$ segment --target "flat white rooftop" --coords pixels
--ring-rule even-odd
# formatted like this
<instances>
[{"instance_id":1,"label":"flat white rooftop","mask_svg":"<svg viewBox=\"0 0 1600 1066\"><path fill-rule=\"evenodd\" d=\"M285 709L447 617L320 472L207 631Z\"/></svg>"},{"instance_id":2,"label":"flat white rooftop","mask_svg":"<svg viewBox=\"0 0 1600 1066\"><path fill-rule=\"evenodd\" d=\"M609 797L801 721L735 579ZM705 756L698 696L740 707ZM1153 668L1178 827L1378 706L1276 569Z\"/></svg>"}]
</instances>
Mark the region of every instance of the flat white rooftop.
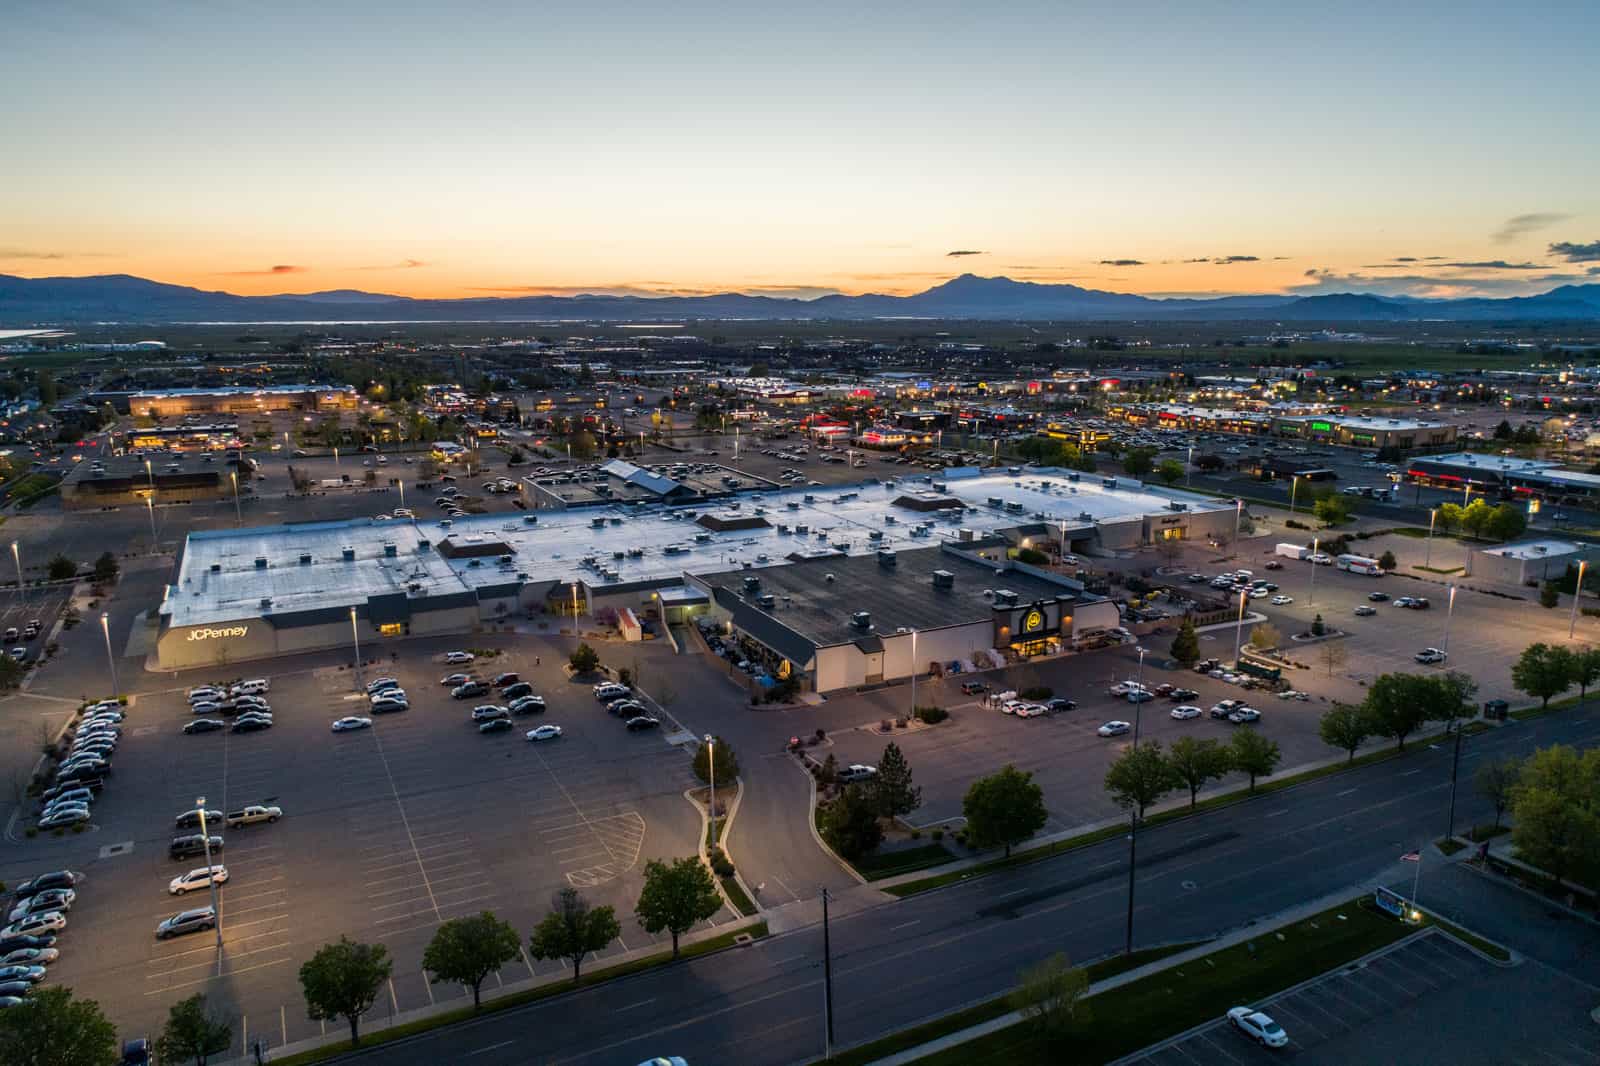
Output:
<instances>
[{"instance_id":1,"label":"flat white rooftop","mask_svg":"<svg viewBox=\"0 0 1600 1066\"><path fill-rule=\"evenodd\" d=\"M967 469L873 483L754 492L710 505L668 508L655 506L541 510L441 520L351 520L191 533L165 607L174 626L205 624L267 614L347 607L390 592L435 597L515 584L581 581L596 589L633 583L666 583L690 573L784 564L789 554L843 551L854 556L884 549L925 547L959 537L962 528L982 534L1034 523L1076 526L1172 514L1175 501L1198 513L1233 509L1230 502L1118 480L1118 488L1106 488L1099 476L1031 468L1018 476ZM928 494L960 500L963 506L921 512L892 505L897 497ZM444 558L438 547L447 537L457 547L505 545L505 554ZM711 530L694 521L702 513L728 521L763 519L767 527Z\"/></svg>"},{"instance_id":2,"label":"flat white rooftop","mask_svg":"<svg viewBox=\"0 0 1600 1066\"><path fill-rule=\"evenodd\" d=\"M1499 546L1481 550L1485 554L1491 554L1511 559L1532 560L1563 556L1583 552L1584 546L1577 543L1548 539L1543 539Z\"/></svg>"}]
</instances>

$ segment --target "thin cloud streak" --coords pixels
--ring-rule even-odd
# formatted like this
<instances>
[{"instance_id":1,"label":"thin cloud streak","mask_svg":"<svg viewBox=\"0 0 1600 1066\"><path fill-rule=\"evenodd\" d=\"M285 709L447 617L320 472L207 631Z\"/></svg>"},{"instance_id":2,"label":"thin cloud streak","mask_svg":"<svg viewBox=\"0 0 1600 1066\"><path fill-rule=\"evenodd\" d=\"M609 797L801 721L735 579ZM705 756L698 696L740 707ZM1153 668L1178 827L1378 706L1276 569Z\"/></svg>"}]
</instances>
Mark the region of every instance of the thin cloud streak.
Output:
<instances>
[{"instance_id":1,"label":"thin cloud streak","mask_svg":"<svg viewBox=\"0 0 1600 1066\"><path fill-rule=\"evenodd\" d=\"M1570 219L1572 216L1562 213L1542 212L1516 215L1509 219L1498 229L1491 234L1491 240L1497 243L1505 244L1538 230Z\"/></svg>"}]
</instances>

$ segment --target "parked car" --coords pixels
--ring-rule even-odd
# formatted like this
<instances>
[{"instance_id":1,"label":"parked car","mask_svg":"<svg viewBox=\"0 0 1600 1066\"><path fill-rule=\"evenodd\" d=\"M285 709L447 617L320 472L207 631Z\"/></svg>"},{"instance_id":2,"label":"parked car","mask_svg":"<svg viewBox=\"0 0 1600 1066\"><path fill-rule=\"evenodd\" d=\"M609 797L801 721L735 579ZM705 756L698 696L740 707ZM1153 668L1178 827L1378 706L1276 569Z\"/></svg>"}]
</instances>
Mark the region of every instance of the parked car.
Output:
<instances>
[{"instance_id":1,"label":"parked car","mask_svg":"<svg viewBox=\"0 0 1600 1066\"><path fill-rule=\"evenodd\" d=\"M67 918L60 911L48 911L30 915L16 922L11 923L0 930L0 939L19 936L35 936L47 933L57 933L66 927Z\"/></svg>"},{"instance_id":2,"label":"parked car","mask_svg":"<svg viewBox=\"0 0 1600 1066\"><path fill-rule=\"evenodd\" d=\"M198 808L184 811L174 819L175 829L199 829L202 823L201 811ZM205 816L204 820L206 825L213 826L220 824L223 820L222 812L208 809L204 812Z\"/></svg>"},{"instance_id":3,"label":"parked car","mask_svg":"<svg viewBox=\"0 0 1600 1066\"><path fill-rule=\"evenodd\" d=\"M1369 605L1361 605L1354 608L1354 615L1358 617L1364 617L1376 615L1377 613L1376 609Z\"/></svg>"},{"instance_id":4,"label":"parked car","mask_svg":"<svg viewBox=\"0 0 1600 1066\"><path fill-rule=\"evenodd\" d=\"M36 827L41 830L48 830L68 827L88 822L91 817L87 807L69 807L49 812L39 819Z\"/></svg>"},{"instance_id":5,"label":"parked car","mask_svg":"<svg viewBox=\"0 0 1600 1066\"><path fill-rule=\"evenodd\" d=\"M508 709L502 706L492 704L475 706L471 712L471 719L476 722L507 718L509 714Z\"/></svg>"},{"instance_id":6,"label":"parked car","mask_svg":"<svg viewBox=\"0 0 1600 1066\"><path fill-rule=\"evenodd\" d=\"M240 734L266 730L272 727L271 719L257 715L257 716L242 717L234 723L230 731L233 733Z\"/></svg>"},{"instance_id":7,"label":"parked car","mask_svg":"<svg viewBox=\"0 0 1600 1066\"><path fill-rule=\"evenodd\" d=\"M23 950L51 950L56 938L54 934L49 932L34 934L15 934L0 936L0 951L8 954Z\"/></svg>"},{"instance_id":8,"label":"parked car","mask_svg":"<svg viewBox=\"0 0 1600 1066\"><path fill-rule=\"evenodd\" d=\"M384 701L395 701L408 702L408 698L404 689L397 686L392 686L369 694L369 702L373 704Z\"/></svg>"},{"instance_id":9,"label":"parked car","mask_svg":"<svg viewBox=\"0 0 1600 1066\"><path fill-rule=\"evenodd\" d=\"M369 728L373 722L370 718L358 716L347 716L336 720L332 724L332 732L336 733L359 730Z\"/></svg>"},{"instance_id":10,"label":"parked car","mask_svg":"<svg viewBox=\"0 0 1600 1066\"><path fill-rule=\"evenodd\" d=\"M227 813L225 820L226 827L231 829L260 822L275 823L283 814L281 806L249 805Z\"/></svg>"},{"instance_id":11,"label":"parked car","mask_svg":"<svg viewBox=\"0 0 1600 1066\"><path fill-rule=\"evenodd\" d=\"M557 739L563 734L560 725L545 724L528 731L525 736L528 741L541 741Z\"/></svg>"},{"instance_id":12,"label":"parked car","mask_svg":"<svg viewBox=\"0 0 1600 1066\"><path fill-rule=\"evenodd\" d=\"M212 907L207 906L180 912L162 921L156 929L156 938L162 940L189 933L214 928L216 921L216 915Z\"/></svg>"},{"instance_id":13,"label":"parked car","mask_svg":"<svg viewBox=\"0 0 1600 1066\"><path fill-rule=\"evenodd\" d=\"M470 680L454 688L451 694L454 699L465 699L483 695L489 691L488 685L480 680Z\"/></svg>"},{"instance_id":14,"label":"parked car","mask_svg":"<svg viewBox=\"0 0 1600 1066\"><path fill-rule=\"evenodd\" d=\"M1261 716L1260 712L1254 708L1247 706L1242 706L1237 708L1227 716L1227 720L1235 724L1252 724L1260 720Z\"/></svg>"},{"instance_id":15,"label":"parked car","mask_svg":"<svg viewBox=\"0 0 1600 1066\"><path fill-rule=\"evenodd\" d=\"M492 679L491 684L495 687L501 688L519 683L521 679L517 673L513 672L504 672L497 675Z\"/></svg>"},{"instance_id":16,"label":"parked car","mask_svg":"<svg viewBox=\"0 0 1600 1066\"><path fill-rule=\"evenodd\" d=\"M545 700L542 696L534 695L526 695L512 701L508 706L508 710L514 715L518 716L532 714L543 713L546 708Z\"/></svg>"},{"instance_id":17,"label":"parked car","mask_svg":"<svg viewBox=\"0 0 1600 1066\"><path fill-rule=\"evenodd\" d=\"M615 699L627 697L630 693L630 688L616 683L603 683L595 686L594 693L597 700L601 702L609 702Z\"/></svg>"},{"instance_id":18,"label":"parked car","mask_svg":"<svg viewBox=\"0 0 1600 1066\"><path fill-rule=\"evenodd\" d=\"M1244 705L1243 701L1228 699L1220 700L1210 708L1209 714L1212 719L1225 719L1239 707Z\"/></svg>"},{"instance_id":19,"label":"parked car","mask_svg":"<svg viewBox=\"0 0 1600 1066\"><path fill-rule=\"evenodd\" d=\"M1446 653L1438 648L1428 647L1414 655L1414 661L1420 664L1429 665L1442 663L1446 661L1447 657Z\"/></svg>"},{"instance_id":20,"label":"parked car","mask_svg":"<svg viewBox=\"0 0 1600 1066\"><path fill-rule=\"evenodd\" d=\"M1282 1027L1266 1014L1248 1007L1242 1006L1230 1009L1227 1013L1228 1020L1237 1028L1260 1045L1270 1047L1282 1047L1288 1044L1289 1039Z\"/></svg>"},{"instance_id":21,"label":"parked car","mask_svg":"<svg viewBox=\"0 0 1600 1066\"><path fill-rule=\"evenodd\" d=\"M1174 719L1181 720L1186 720L1200 718L1203 714L1202 710L1198 706L1190 705L1181 705L1173 708L1170 712L1170 716Z\"/></svg>"},{"instance_id":22,"label":"parked car","mask_svg":"<svg viewBox=\"0 0 1600 1066\"><path fill-rule=\"evenodd\" d=\"M463 664L469 664L475 661L475 657L472 653L460 650L448 652L445 656L445 663L456 665Z\"/></svg>"},{"instance_id":23,"label":"parked car","mask_svg":"<svg viewBox=\"0 0 1600 1066\"><path fill-rule=\"evenodd\" d=\"M500 697L509 701L533 694L533 688L530 683L517 681L503 687Z\"/></svg>"},{"instance_id":24,"label":"parked car","mask_svg":"<svg viewBox=\"0 0 1600 1066\"><path fill-rule=\"evenodd\" d=\"M260 695L266 693L271 688L268 679L260 678L240 682L230 687L229 694L233 696L248 695Z\"/></svg>"},{"instance_id":25,"label":"parked car","mask_svg":"<svg viewBox=\"0 0 1600 1066\"><path fill-rule=\"evenodd\" d=\"M1131 732L1132 726L1128 723L1119 719L1107 722L1097 729L1097 734L1102 737L1110 737L1124 735Z\"/></svg>"},{"instance_id":26,"label":"parked car","mask_svg":"<svg viewBox=\"0 0 1600 1066\"><path fill-rule=\"evenodd\" d=\"M409 709L409 702L404 699L397 699L387 698L374 701L370 708L370 713L375 715L379 714L404 712Z\"/></svg>"},{"instance_id":27,"label":"parked car","mask_svg":"<svg viewBox=\"0 0 1600 1066\"><path fill-rule=\"evenodd\" d=\"M16 922L32 914L54 911L70 911L76 896L75 889L63 888L47 890L38 894L18 901L7 915L7 922Z\"/></svg>"},{"instance_id":28,"label":"parked car","mask_svg":"<svg viewBox=\"0 0 1600 1066\"><path fill-rule=\"evenodd\" d=\"M9 966L18 965L41 966L57 961L59 957L59 950L49 947L19 947L0 956L0 965Z\"/></svg>"},{"instance_id":29,"label":"parked car","mask_svg":"<svg viewBox=\"0 0 1600 1066\"><path fill-rule=\"evenodd\" d=\"M1366 598L1371 602L1385 602L1390 599L1389 594L1382 592L1370 592Z\"/></svg>"},{"instance_id":30,"label":"parked car","mask_svg":"<svg viewBox=\"0 0 1600 1066\"><path fill-rule=\"evenodd\" d=\"M976 695L984 693L988 687L984 682L968 680L962 683L961 688L962 693L968 695Z\"/></svg>"},{"instance_id":31,"label":"parked car","mask_svg":"<svg viewBox=\"0 0 1600 1066\"><path fill-rule=\"evenodd\" d=\"M1168 698L1175 702L1182 702L1192 700L1199 697L1198 691L1184 688L1176 688L1168 694Z\"/></svg>"},{"instance_id":32,"label":"parked car","mask_svg":"<svg viewBox=\"0 0 1600 1066\"><path fill-rule=\"evenodd\" d=\"M474 680L469 674L459 672L446 675L440 679L440 683L447 687L453 688Z\"/></svg>"},{"instance_id":33,"label":"parked car","mask_svg":"<svg viewBox=\"0 0 1600 1066\"><path fill-rule=\"evenodd\" d=\"M370 695L392 688L400 688L398 680L393 677L385 676L378 678L367 684L366 691Z\"/></svg>"},{"instance_id":34,"label":"parked car","mask_svg":"<svg viewBox=\"0 0 1600 1066\"><path fill-rule=\"evenodd\" d=\"M195 834L175 837L169 845L169 857L176 860L205 855L207 848L207 837ZM223 850L224 838L219 835L211 835L209 839L209 849L213 852Z\"/></svg>"},{"instance_id":35,"label":"parked car","mask_svg":"<svg viewBox=\"0 0 1600 1066\"><path fill-rule=\"evenodd\" d=\"M514 726L508 717L483 721L478 727L479 734L491 734L511 730Z\"/></svg>"},{"instance_id":36,"label":"parked car","mask_svg":"<svg viewBox=\"0 0 1600 1066\"><path fill-rule=\"evenodd\" d=\"M1294 598L1290 596L1281 594L1272 597L1269 603L1274 606L1282 606L1289 605L1294 603Z\"/></svg>"},{"instance_id":37,"label":"parked car","mask_svg":"<svg viewBox=\"0 0 1600 1066\"><path fill-rule=\"evenodd\" d=\"M852 764L837 772L837 780L842 784L856 783L872 779L877 775L877 769L874 765L860 764Z\"/></svg>"},{"instance_id":38,"label":"parked car","mask_svg":"<svg viewBox=\"0 0 1600 1066\"><path fill-rule=\"evenodd\" d=\"M220 864L214 864L208 867L196 868L169 881L169 894L182 895L190 891L208 888L212 884L222 885L228 881L228 872L226 867Z\"/></svg>"},{"instance_id":39,"label":"parked car","mask_svg":"<svg viewBox=\"0 0 1600 1066\"><path fill-rule=\"evenodd\" d=\"M1059 697L1048 699L1045 704L1046 710L1050 713L1062 713L1073 710L1077 707L1076 701L1070 699Z\"/></svg>"},{"instance_id":40,"label":"parked car","mask_svg":"<svg viewBox=\"0 0 1600 1066\"><path fill-rule=\"evenodd\" d=\"M217 719L202 718L187 723L181 731L186 735L190 735L220 730L226 728L226 723Z\"/></svg>"},{"instance_id":41,"label":"parked car","mask_svg":"<svg viewBox=\"0 0 1600 1066\"><path fill-rule=\"evenodd\" d=\"M626 723L626 728L630 731L639 731L653 729L659 727L660 723L659 719L651 716L640 716L629 719Z\"/></svg>"}]
</instances>

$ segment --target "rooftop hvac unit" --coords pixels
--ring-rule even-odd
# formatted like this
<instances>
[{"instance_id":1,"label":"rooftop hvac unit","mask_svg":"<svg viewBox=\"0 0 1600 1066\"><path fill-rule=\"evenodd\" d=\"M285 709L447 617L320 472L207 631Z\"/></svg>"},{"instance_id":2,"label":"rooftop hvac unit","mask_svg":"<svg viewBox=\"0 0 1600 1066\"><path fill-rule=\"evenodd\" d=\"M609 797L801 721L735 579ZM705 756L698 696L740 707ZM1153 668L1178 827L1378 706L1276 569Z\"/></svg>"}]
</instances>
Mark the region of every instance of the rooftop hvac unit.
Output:
<instances>
[{"instance_id":1,"label":"rooftop hvac unit","mask_svg":"<svg viewBox=\"0 0 1600 1066\"><path fill-rule=\"evenodd\" d=\"M1168 504L1170 510L1177 512L1187 511L1189 506L1185 503L1174 501Z\"/></svg>"},{"instance_id":2,"label":"rooftop hvac unit","mask_svg":"<svg viewBox=\"0 0 1600 1066\"><path fill-rule=\"evenodd\" d=\"M776 599L774 595L770 593L765 593L757 598L757 603L761 608L769 610L775 608L776 603Z\"/></svg>"},{"instance_id":3,"label":"rooftop hvac unit","mask_svg":"<svg viewBox=\"0 0 1600 1066\"><path fill-rule=\"evenodd\" d=\"M800 508L798 502L790 501L786 504L787 510L796 511Z\"/></svg>"},{"instance_id":4,"label":"rooftop hvac unit","mask_svg":"<svg viewBox=\"0 0 1600 1066\"><path fill-rule=\"evenodd\" d=\"M867 535L869 540L878 541L882 540L884 534L880 531L875 530L869 531Z\"/></svg>"},{"instance_id":5,"label":"rooftop hvac unit","mask_svg":"<svg viewBox=\"0 0 1600 1066\"><path fill-rule=\"evenodd\" d=\"M1067 473L1067 481L1074 483L1079 482L1081 478L1080 474L1076 472Z\"/></svg>"},{"instance_id":6,"label":"rooftop hvac unit","mask_svg":"<svg viewBox=\"0 0 1600 1066\"><path fill-rule=\"evenodd\" d=\"M1002 506L1003 500L999 497L992 496L987 498L986 502L989 507L994 508L998 508Z\"/></svg>"},{"instance_id":7,"label":"rooftop hvac unit","mask_svg":"<svg viewBox=\"0 0 1600 1066\"><path fill-rule=\"evenodd\" d=\"M356 556L355 547L346 545L342 549L342 557L344 561L354 561Z\"/></svg>"},{"instance_id":8,"label":"rooftop hvac unit","mask_svg":"<svg viewBox=\"0 0 1600 1066\"><path fill-rule=\"evenodd\" d=\"M896 554L893 550L882 550L877 553L878 563L884 567L895 567L897 563Z\"/></svg>"},{"instance_id":9,"label":"rooftop hvac unit","mask_svg":"<svg viewBox=\"0 0 1600 1066\"><path fill-rule=\"evenodd\" d=\"M272 602L271 597L262 597L259 602L259 607L264 610L270 607Z\"/></svg>"},{"instance_id":10,"label":"rooftop hvac unit","mask_svg":"<svg viewBox=\"0 0 1600 1066\"><path fill-rule=\"evenodd\" d=\"M799 535L805 535L810 532L808 524L797 524L794 528L794 532Z\"/></svg>"},{"instance_id":11,"label":"rooftop hvac unit","mask_svg":"<svg viewBox=\"0 0 1600 1066\"><path fill-rule=\"evenodd\" d=\"M935 570L932 575L932 584L935 589L953 589L954 575L951 571L942 570Z\"/></svg>"},{"instance_id":12,"label":"rooftop hvac unit","mask_svg":"<svg viewBox=\"0 0 1600 1066\"><path fill-rule=\"evenodd\" d=\"M853 612L851 619L851 623L855 628L862 629L870 629L872 626L870 612L864 611Z\"/></svg>"},{"instance_id":13,"label":"rooftop hvac unit","mask_svg":"<svg viewBox=\"0 0 1600 1066\"><path fill-rule=\"evenodd\" d=\"M393 558L397 556L397 545L390 543L384 543L384 557Z\"/></svg>"},{"instance_id":14,"label":"rooftop hvac unit","mask_svg":"<svg viewBox=\"0 0 1600 1066\"><path fill-rule=\"evenodd\" d=\"M254 564L256 569L266 569L268 565L268 561L266 557L255 557Z\"/></svg>"},{"instance_id":15,"label":"rooftop hvac unit","mask_svg":"<svg viewBox=\"0 0 1600 1066\"><path fill-rule=\"evenodd\" d=\"M312 553L304 552L299 554L299 565L310 565L312 561Z\"/></svg>"},{"instance_id":16,"label":"rooftop hvac unit","mask_svg":"<svg viewBox=\"0 0 1600 1066\"><path fill-rule=\"evenodd\" d=\"M220 573L222 568L220 563L214 563L210 564L209 569L211 573Z\"/></svg>"},{"instance_id":17,"label":"rooftop hvac unit","mask_svg":"<svg viewBox=\"0 0 1600 1066\"><path fill-rule=\"evenodd\" d=\"M418 541L417 548L418 552L424 552L430 550L431 544L428 540L424 539Z\"/></svg>"},{"instance_id":18,"label":"rooftop hvac unit","mask_svg":"<svg viewBox=\"0 0 1600 1066\"><path fill-rule=\"evenodd\" d=\"M755 576L746 576L743 580L744 587L746 591L753 591L759 587L760 583L760 578Z\"/></svg>"},{"instance_id":19,"label":"rooftop hvac unit","mask_svg":"<svg viewBox=\"0 0 1600 1066\"><path fill-rule=\"evenodd\" d=\"M815 501L815 496L812 494L804 494L803 501L807 504L813 504Z\"/></svg>"},{"instance_id":20,"label":"rooftop hvac unit","mask_svg":"<svg viewBox=\"0 0 1600 1066\"><path fill-rule=\"evenodd\" d=\"M834 574L830 573L826 573L824 576L825 583L834 583L836 579Z\"/></svg>"},{"instance_id":21,"label":"rooftop hvac unit","mask_svg":"<svg viewBox=\"0 0 1600 1066\"><path fill-rule=\"evenodd\" d=\"M420 582L409 582L406 587L408 592L415 593L420 592L423 586Z\"/></svg>"},{"instance_id":22,"label":"rooftop hvac unit","mask_svg":"<svg viewBox=\"0 0 1600 1066\"><path fill-rule=\"evenodd\" d=\"M592 528L603 528L606 524L606 519L603 517L596 517L591 520L591 524Z\"/></svg>"},{"instance_id":23,"label":"rooftop hvac unit","mask_svg":"<svg viewBox=\"0 0 1600 1066\"><path fill-rule=\"evenodd\" d=\"M897 523L896 517L892 515L884 515L884 520L887 525L892 525Z\"/></svg>"},{"instance_id":24,"label":"rooftop hvac unit","mask_svg":"<svg viewBox=\"0 0 1600 1066\"><path fill-rule=\"evenodd\" d=\"M975 531L969 528L962 528L958 530L958 540L962 542L970 542L976 539Z\"/></svg>"},{"instance_id":25,"label":"rooftop hvac unit","mask_svg":"<svg viewBox=\"0 0 1600 1066\"><path fill-rule=\"evenodd\" d=\"M1102 478L1102 487L1110 489L1115 489L1117 486L1117 478Z\"/></svg>"},{"instance_id":26,"label":"rooftop hvac unit","mask_svg":"<svg viewBox=\"0 0 1600 1066\"><path fill-rule=\"evenodd\" d=\"M995 593L995 599L997 603L1009 606L1015 606L1018 601L1018 594L1013 591L1005 589L998 589Z\"/></svg>"}]
</instances>

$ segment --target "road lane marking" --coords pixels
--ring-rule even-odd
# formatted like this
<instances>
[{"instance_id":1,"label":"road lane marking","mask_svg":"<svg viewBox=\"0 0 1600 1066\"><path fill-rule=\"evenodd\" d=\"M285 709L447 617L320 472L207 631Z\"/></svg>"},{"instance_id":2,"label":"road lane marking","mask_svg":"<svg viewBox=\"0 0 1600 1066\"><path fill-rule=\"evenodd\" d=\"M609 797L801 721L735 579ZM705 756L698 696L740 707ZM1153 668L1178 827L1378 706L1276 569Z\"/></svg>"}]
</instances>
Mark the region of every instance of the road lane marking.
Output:
<instances>
[{"instance_id":1,"label":"road lane marking","mask_svg":"<svg viewBox=\"0 0 1600 1066\"><path fill-rule=\"evenodd\" d=\"M625 1006L614 1008L614 1012L619 1012L629 1010L648 1005L656 1001L656 996L652 998Z\"/></svg>"},{"instance_id":2,"label":"road lane marking","mask_svg":"<svg viewBox=\"0 0 1600 1066\"><path fill-rule=\"evenodd\" d=\"M892 932L911 927L920 923L921 919L918 919L906 922L890 927L890 932Z\"/></svg>"},{"instance_id":3,"label":"road lane marking","mask_svg":"<svg viewBox=\"0 0 1600 1066\"><path fill-rule=\"evenodd\" d=\"M1337 799L1351 794L1359 790L1356 788L1351 788L1335 794Z\"/></svg>"},{"instance_id":4,"label":"road lane marking","mask_svg":"<svg viewBox=\"0 0 1600 1066\"><path fill-rule=\"evenodd\" d=\"M1402 772L1399 776L1405 777L1414 775L1421 772L1421 768L1420 768Z\"/></svg>"},{"instance_id":5,"label":"road lane marking","mask_svg":"<svg viewBox=\"0 0 1600 1066\"><path fill-rule=\"evenodd\" d=\"M494 1044L469 1052L469 1055L477 1055L491 1052L504 1047L510 1046L516 1042L513 1040L507 1040Z\"/></svg>"},{"instance_id":6,"label":"road lane marking","mask_svg":"<svg viewBox=\"0 0 1600 1066\"><path fill-rule=\"evenodd\" d=\"M1264 816L1268 818L1274 818L1289 813L1290 808L1284 808L1277 811L1270 812Z\"/></svg>"}]
</instances>

